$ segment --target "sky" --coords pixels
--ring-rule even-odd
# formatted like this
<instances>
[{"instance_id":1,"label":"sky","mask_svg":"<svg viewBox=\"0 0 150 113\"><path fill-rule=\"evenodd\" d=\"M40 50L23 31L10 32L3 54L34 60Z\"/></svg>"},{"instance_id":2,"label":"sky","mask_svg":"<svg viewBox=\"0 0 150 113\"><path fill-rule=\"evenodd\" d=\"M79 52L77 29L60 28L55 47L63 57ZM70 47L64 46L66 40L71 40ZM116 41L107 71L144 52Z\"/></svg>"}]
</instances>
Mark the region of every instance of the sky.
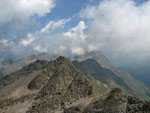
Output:
<instances>
[{"instance_id":1,"label":"sky","mask_svg":"<svg viewBox=\"0 0 150 113\"><path fill-rule=\"evenodd\" d=\"M150 2L146 0L0 0L0 55L11 58L16 59L39 53L44 52L51 54L65 55L67 56L82 55L88 52L96 51L100 51L113 62L117 64L121 64L134 62L139 61L148 60L150 56L150 17Z\"/></svg>"}]
</instances>

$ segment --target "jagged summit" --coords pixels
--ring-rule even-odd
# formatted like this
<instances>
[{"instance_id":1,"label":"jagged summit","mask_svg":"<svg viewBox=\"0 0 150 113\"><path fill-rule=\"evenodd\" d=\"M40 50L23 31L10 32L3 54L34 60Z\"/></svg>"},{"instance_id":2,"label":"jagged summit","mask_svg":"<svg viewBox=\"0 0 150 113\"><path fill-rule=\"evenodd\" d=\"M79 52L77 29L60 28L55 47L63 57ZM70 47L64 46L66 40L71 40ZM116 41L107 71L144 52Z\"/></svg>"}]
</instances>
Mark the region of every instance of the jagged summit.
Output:
<instances>
[{"instance_id":1,"label":"jagged summit","mask_svg":"<svg viewBox=\"0 0 150 113\"><path fill-rule=\"evenodd\" d=\"M49 62L48 66L44 69L48 75L47 74L48 79L44 78L44 76L42 75L36 76L38 77L32 80L34 81L31 81L33 87L34 86L39 86L41 87L36 87L36 89L40 88L41 89L39 93L36 98L36 100L33 106L28 112L28 113L32 113L38 111L46 113L51 112L49 111L61 110L67 107L67 106L71 106L71 104L77 101L80 101L80 99L85 98L89 98L93 95L94 95L93 87L90 83L86 76L82 73L77 70L71 62L70 60L62 56L61 56L52 61L53 62ZM40 83L39 79L41 79L46 81ZM36 85L34 85L38 83L40 84ZM45 103L44 105L42 104Z\"/></svg>"},{"instance_id":2,"label":"jagged summit","mask_svg":"<svg viewBox=\"0 0 150 113\"><path fill-rule=\"evenodd\" d=\"M64 56L60 56L58 57L53 61L56 62L62 62L69 61L70 63L70 60Z\"/></svg>"}]
</instances>

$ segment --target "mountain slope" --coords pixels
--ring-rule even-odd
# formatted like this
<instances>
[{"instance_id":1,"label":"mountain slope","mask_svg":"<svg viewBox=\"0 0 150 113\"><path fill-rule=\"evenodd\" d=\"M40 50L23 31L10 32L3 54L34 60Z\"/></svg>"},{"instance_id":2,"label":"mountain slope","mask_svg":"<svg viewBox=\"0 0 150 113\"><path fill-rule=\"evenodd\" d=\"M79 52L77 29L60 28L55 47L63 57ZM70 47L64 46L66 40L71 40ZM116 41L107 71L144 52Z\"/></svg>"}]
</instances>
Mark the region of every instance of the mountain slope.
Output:
<instances>
[{"instance_id":1,"label":"mountain slope","mask_svg":"<svg viewBox=\"0 0 150 113\"><path fill-rule=\"evenodd\" d=\"M0 87L1 85L0 92L0 111L6 112L7 113L11 113L10 111L17 113L25 113L25 112L29 113L33 113L38 111L41 113L48 113L56 110L57 111L62 110L67 107L78 101L80 101L80 99L86 100L90 100L94 95L94 89L92 85L86 76L75 68L71 61L64 57L60 57L56 59L56 60L48 62L44 61L37 61L23 68L23 69L8 76L3 78L0 82ZM16 108L20 105L19 109Z\"/></svg>"},{"instance_id":2,"label":"mountain slope","mask_svg":"<svg viewBox=\"0 0 150 113\"><path fill-rule=\"evenodd\" d=\"M98 63L97 62L96 60L92 59L88 59L82 62L80 62L74 61L73 63L79 70L83 72L87 75L90 75L94 77L98 80L107 85L109 85L107 86L111 88L118 87L123 87L125 90L126 91L130 92L131 91L129 87L127 87L129 86L125 84L124 81L114 74L111 70L101 67L102 66Z\"/></svg>"},{"instance_id":3,"label":"mountain slope","mask_svg":"<svg viewBox=\"0 0 150 113\"><path fill-rule=\"evenodd\" d=\"M103 99L97 100L92 103L87 107L83 113L144 113L149 112L150 109L149 102L145 101L143 101L135 97L125 95L120 89L114 88L116 89L114 89L105 97Z\"/></svg>"},{"instance_id":4,"label":"mountain slope","mask_svg":"<svg viewBox=\"0 0 150 113\"><path fill-rule=\"evenodd\" d=\"M145 86L146 84L149 88L150 84L149 80L150 78L150 65L148 64L144 65L146 64L141 64L140 66L136 67L136 66L129 68L124 68L130 73L131 73L132 76L140 81L143 81L141 82L145 83Z\"/></svg>"},{"instance_id":5,"label":"mountain slope","mask_svg":"<svg viewBox=\"0 0 150 113\"><path fill-rule=\"evenodd\" d=\"M60 111L64 108L71 105L74 102L80 100L80 98L88 98L94 94L92 85L91 85L89 81L84 74L78 71L69 60L63 57L60 57L54 61L54 66L53 63L47 66L46 70L48 70L48 72L54 72L53 74L49 76L49 79L43 87L35 99L38 101L34 102L34 107L31 108L28 112L28 113L32 113L38 111L42 113L43 112L45 113L53 111ZM48 67L53 67L51 68Z\"/></svg>"},{"instance_id":6,"label":"mountain slope","mask_svg":"<svg viewBox=\"0 0 150 113\"><path fill-rule=\"evenodd\" d=\"M90 103L84 108L80 107L81 106L76 106L70 107L67 109L65 109L64 113L149 113L150 111L150 102L141 100L135 97L129 96L126 95L121 89L115 88L106 95L102 97L98 98L94 100Z\"/></svg>"},{"instance_id":7,"label":"mountain slope","mask_svg":"<svg viewBox=\"0 0 150 113\"><path fill-rule=\"evenodd\" d=\"M107 75L107 77L106 80L109 76L109 78L113 79L113 82L109 80L112 84L110 86L116 87L120 86L126 91L131 94L139 97L143 99L150 99L150 89L144 85L144 84L139 81L135 79L127 72L123 70L118 69L109 62L101 53L97 52L91 52L93 53L88 53L82 56L80 56L76 57L76 60L80 62L80 67L79 65L76 67L79 67L81 71L86 72L88 74L90 70L90 74L94 76L97 79L103 82L104 82L106 76L101 76L103 75L102 69L103 67L103 70L107 71L108 74L105 73L105 75ZM94 59L90 62L86 59ZM97 62L97 63L94 61L95 59ZM93 60L93 64L92 62ZM117 86L116 85L117 82Z\"/></svg>"},{"instance_id":8,"label":"mountain slope","mask_svg":"<svg viewBox=\"0 0 150 113\"><path fill-rule=\"evenodd\" d=\"M115 89L108 93L103 95L96 93L95 88L96 87L92 85L92 81L84 74L78 70L76 68L69 59L61 56L52 61L40 61L38 60L26 66L20 70L9 75L0 80L0 112L3 113L102 113L121 113L150 112L150 103L147 101L143 101L135 97L125 95L120 89ZM101 83L104 85L106 84Z\"/></svg>"},{"instance_id":9,"label":"mountain slope","mask_svg":"<svg viewBox=\"0 0 150 113\"><path fill-rule=\"evenodd\" d=\"M4 76L2 72L0 70L0 78L2 78Z\"/></svg>"}]
</instances>

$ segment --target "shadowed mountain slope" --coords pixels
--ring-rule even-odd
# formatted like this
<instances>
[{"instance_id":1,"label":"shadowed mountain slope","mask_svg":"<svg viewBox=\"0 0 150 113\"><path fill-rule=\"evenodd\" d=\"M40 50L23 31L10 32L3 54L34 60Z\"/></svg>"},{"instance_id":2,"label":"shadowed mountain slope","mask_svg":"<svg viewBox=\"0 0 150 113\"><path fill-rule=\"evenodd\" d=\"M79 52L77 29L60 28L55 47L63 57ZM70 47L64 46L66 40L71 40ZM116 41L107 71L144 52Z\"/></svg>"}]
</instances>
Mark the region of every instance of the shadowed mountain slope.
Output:
<instances>
[{"instance_id":1,"label":"shadowed mountain slope","mask_svg":"<svg viewBox=\"0 0 150 113\"><path fill-rule=\"evenodd\" d=\"M2 78L4 76L2 72L0 70L0 78Z\"/></svg>"},{"instance_id":2,"label":"shadowed mountain slope","mask_svg":"<svg viewBox=\"0 0 150 113\"><path fill-rule=\"evenodd\" d=\"M101 66L96 60L92 59L88 59L82 62L80 62L74 61L73 63L79 70L83 72L87 75L90 75L96 78L96 80L98 80L107 85L109 85L107 86L111 88L118 87L123 87L125 90L126 91L130 92L131 91L127 84L125 84L123 80L119 77L114 74L111 70L101 67Z\"/></svg>"},{"instance_id":3,"label":"shadowed mountain slope","mask_svg":"<svg viewBox=\"0 0 150 113\"><path fill-rule=\"evenodd\" d=\"M143 81L141 82L145 83L145 86L146 84L149 88L150 84L150 81L149 83L150 77L150 63L149 65L150 61L148 61L148 62L144 64L144 63L140 65L140 64L136 66L128 68L124 67L126 68L122 68L128 71L129 73L133 75L133 77L140 81Z\"/></svg>"},{"instance_id":4,"label":"shadowed mountain slope","mask_svg":"<svg viewBox=\"0 0 150 113\"><path fill-rule=\"evenodd\" d=\"M93 53L88 53L82 56L75 57L77 58L75 59L79 62L78 63L76 62L77 67L82 71L95 77L96 79L101 81L102 82L107 82L103 80L108 80L107 83L108 81L111 85L110 86L114 87L118 87L118 86L124 89L125 89L125 91L135 96L139 97L143 99L150 99L150 88L146 87L144 84L139 81L135 79L127 72L123 70L121 70L112 65L110 61L99 52L91 52ZM105 75L103 74L105 71ZM88 60L89 59L91 60ZM117 83L117 86L116 85Z\"/></svg>"}]
</instances>

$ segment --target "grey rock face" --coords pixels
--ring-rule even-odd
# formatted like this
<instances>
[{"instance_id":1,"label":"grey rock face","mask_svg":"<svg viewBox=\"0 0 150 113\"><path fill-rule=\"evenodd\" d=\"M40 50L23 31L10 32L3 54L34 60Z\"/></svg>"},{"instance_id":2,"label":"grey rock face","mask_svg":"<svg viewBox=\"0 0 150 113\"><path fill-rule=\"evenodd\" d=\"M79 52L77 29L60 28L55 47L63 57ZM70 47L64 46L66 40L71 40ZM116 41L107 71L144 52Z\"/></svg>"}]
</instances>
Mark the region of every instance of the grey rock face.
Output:
<instances>
[{"instance_id":1,"label":"grey rock face","mask_svg":"<svg viewBox=\"0 0 150 113\"><path fill-rule=\"evenodd\" d=\"M49 63L45 69L46 70L53 74L49 74L49 79L45 80L45 84L35 99L39 101L34 103L34 104L28 112L29 113L33 113L37 111L41 112L42 113L48 113L55 110L60 110L71 104L75 101L79 100L80 98L84 98L89 97L94 94L92 85L90 83L86 76L82 73L78 71L70 61L64 57L58 57L57 59L52 62ZM41 77L42 79L42 74ZM35 80L37 80L36 78Z\"/></svg>"},{"instance_id":2,"label":"grey rock face","mask_svg":"<svg viewBox=\"0 0 150 113\"><path fill-rule=\"evenodd\" d=\"M150 102L141 100L136 97L128 96L123 93L121 89L116 88L110 92L106 97L107 98L101 99L99 99L88 105L90 106L86 107L82 112L79 113L150 113ZM69 111L70 110L74 110L73 113L77 108L75 109L71 109L72 108L68 109L68 113ZM80 111L80 109L78 108L79 110L77 111Z\"/></svg>"}]
</instances>

